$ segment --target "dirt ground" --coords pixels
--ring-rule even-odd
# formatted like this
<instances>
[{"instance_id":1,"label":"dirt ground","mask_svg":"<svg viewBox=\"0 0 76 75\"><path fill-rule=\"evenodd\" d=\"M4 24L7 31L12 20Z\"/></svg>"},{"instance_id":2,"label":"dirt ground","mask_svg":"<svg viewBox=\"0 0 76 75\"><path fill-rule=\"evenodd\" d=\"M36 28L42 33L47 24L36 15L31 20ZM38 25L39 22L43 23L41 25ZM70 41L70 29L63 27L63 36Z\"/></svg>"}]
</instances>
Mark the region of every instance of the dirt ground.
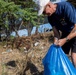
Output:
<instances>
[{"instance_id":1,"label":"dirt ground","mask_svg":"<svg viewBox=\"0 0 76 75\"><path fill-rule=\"evenodd\" d=\"M14 46L13 50L10 46L9 47L5 45L1 46L0 47L0 75L43 75L44 68L42 62L42 60L46 54L49 48L52 43L53 39L52 36L53 36L52 32L50 33L48 33L40 35L41 34L31 36L31 38L28 38L30 39L24 37L19 39L16 39L14 43L15 43Z\"/></svg>"}]
</instances>

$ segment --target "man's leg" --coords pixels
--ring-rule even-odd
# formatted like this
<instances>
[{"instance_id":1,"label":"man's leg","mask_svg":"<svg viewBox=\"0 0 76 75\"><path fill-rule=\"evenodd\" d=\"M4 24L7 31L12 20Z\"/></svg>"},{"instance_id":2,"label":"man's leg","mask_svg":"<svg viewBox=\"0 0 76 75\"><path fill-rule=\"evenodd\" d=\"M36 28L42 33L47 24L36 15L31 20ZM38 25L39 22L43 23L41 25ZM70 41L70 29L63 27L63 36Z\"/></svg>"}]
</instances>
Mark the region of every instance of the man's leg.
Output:
<instances>
[{"instance_id":1,"label":"man's leg","mask_svg":"<svg viewBox=\"0 0 76 75\"><path fill-rule=\"evenodd\" d=\"M72 61L75 68L76 68L76 53L72 52Z\"/></svg>"},{"instance_id":2,"label":"man's leg","mask_svg":"<svg viewBox=\"0 0 76 75\"><path fill-rule=\"evenodd\" d=\"M71 49L72 52L71 53L72 61L76 69L76 36L73 40L72 47L72 51Z\"/></svg>"}]
</instances>

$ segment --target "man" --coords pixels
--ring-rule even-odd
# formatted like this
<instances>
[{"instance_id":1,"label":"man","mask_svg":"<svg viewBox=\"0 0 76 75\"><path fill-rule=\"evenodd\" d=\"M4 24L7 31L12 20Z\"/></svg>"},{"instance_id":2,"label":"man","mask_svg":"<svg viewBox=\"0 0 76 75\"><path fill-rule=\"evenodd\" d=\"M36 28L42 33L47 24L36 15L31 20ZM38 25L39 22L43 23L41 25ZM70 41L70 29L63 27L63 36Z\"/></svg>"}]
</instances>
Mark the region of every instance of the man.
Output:
<instances>
[{"instance_id":1,"label":"man","mask_svg":"<svg viewBox=\"0 0 76 75\"><path fill-rule=\"evenodd\" d=\"M68 54L70 49L71 49L71 54L73 63L76 69L76 10L73 6L73 5L68 2L64 2L54 3L50 2L50 0L39 0L37 3L39 7L38 15L41 15L43 12L43 14L48 16L48 20L51 25L52 25L54 33L54 44L61 46L62 46L62 48L66 54Z\"/></svg>"}]
</instances>

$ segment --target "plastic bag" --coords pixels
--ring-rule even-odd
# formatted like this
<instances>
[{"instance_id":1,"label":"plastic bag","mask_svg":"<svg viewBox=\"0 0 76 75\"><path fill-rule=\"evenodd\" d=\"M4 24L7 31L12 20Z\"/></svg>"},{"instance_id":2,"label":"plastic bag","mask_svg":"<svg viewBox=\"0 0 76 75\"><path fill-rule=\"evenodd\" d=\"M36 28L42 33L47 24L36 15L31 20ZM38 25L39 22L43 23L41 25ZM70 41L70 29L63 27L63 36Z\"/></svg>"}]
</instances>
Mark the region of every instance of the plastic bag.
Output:
<instances>
[{"instance_id":1,"label":"plastic bag","mask_svg":"<svg viewBox=\"0 0 76 75\"><path fill-rule=\"evenodd\" d=\"M76 70L73 65L69 59L63 51L62 48L53 44L54 45L51 45L47 53L43 59L43 62L42 60L44 67L44 75L76 75Z\"/></svg>"}]
</instances>

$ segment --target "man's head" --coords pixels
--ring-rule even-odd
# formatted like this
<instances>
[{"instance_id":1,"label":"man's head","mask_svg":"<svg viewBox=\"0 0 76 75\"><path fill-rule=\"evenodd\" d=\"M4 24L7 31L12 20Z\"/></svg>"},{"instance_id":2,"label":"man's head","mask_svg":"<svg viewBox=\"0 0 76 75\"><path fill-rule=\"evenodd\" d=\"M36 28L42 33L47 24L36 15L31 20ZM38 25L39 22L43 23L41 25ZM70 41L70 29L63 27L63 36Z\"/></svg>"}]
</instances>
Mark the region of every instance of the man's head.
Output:
<instances>
[{"instance_id":1,"label":"man's head","mask_svg":"<svg viewBox=\"0 0 76 75\"><path fill-rule=\"evenodd\" d=\"M49 2L45 7L43 11L43 14L46 15L51 16L56 10L57 4L53 4L52 2Z\"/></svg>"},{"instance_id":2,"label":"man's head","mask_svg":"<svg viewBox=\"0 0 76 75\"><path fill-rule=\"evenodd\" d=\"M54 3L62 2L62 0L57 0L53 1L55 0L35 0L35 2L38 6L39 10L38 8L38 16L42 14L43 13L47 15L50 15L54 13L56 9L56 6L58 6ZM67 1L65 0L63 0L63 1Z\"/></svg>"}]
</instances>

